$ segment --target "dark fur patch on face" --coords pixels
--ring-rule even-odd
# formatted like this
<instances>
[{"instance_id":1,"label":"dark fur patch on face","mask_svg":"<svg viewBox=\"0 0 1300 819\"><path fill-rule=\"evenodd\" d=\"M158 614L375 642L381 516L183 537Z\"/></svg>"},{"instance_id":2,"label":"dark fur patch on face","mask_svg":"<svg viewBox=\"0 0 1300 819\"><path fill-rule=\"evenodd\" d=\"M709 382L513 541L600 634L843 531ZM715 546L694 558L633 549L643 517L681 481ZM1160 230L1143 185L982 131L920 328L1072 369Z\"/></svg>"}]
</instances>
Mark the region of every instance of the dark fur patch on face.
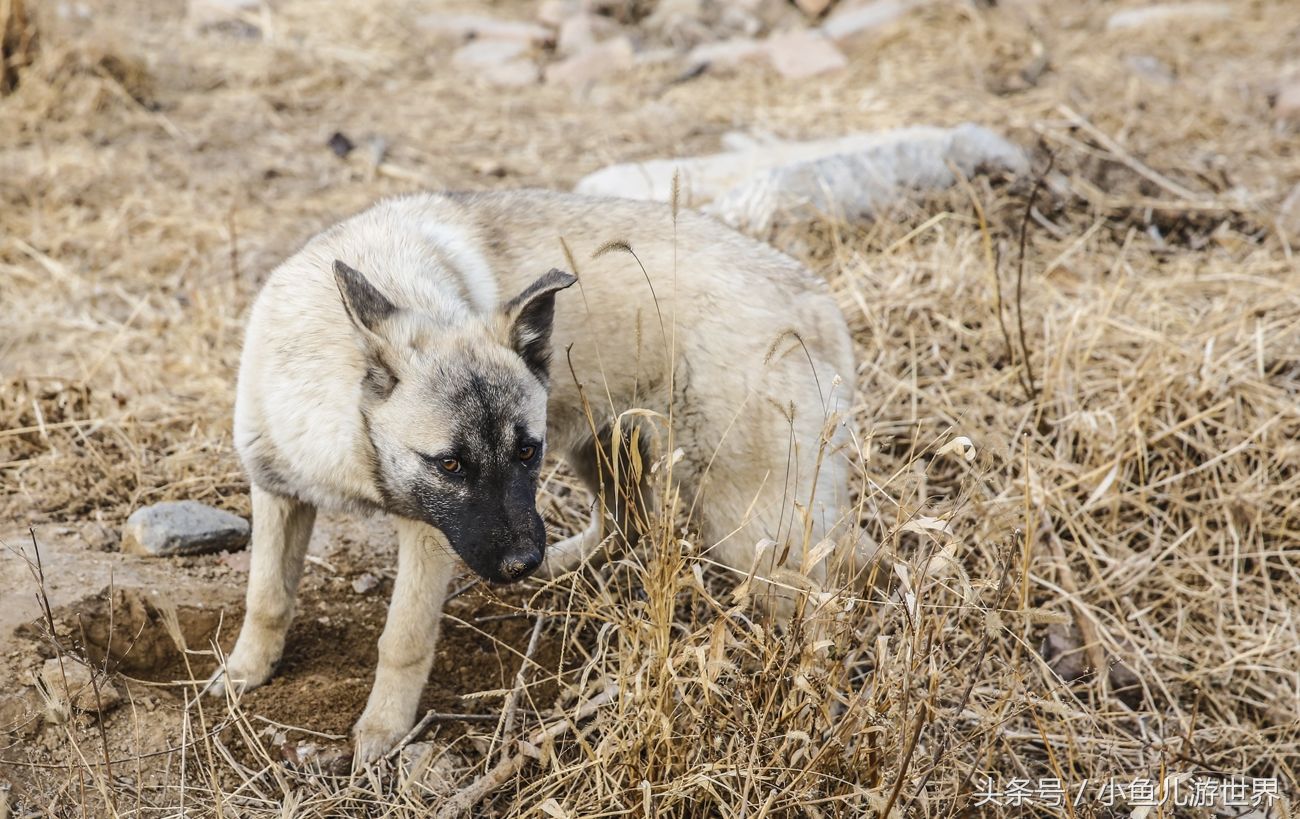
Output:
<instances>
[{"instance_id":1,"label":"dark fur patch on face","mask_svg":"<svg viewBox=\"0 0 1300 819\"><path fill-rule=\"evenodd\" d=\"M517 414L526 404L527 397L523 388L513 381L490 380L482 375L473 374L464 386L450 395L448 403L455 408L456 418L455 432L456 450L471 452L483 458L500 455L503 448L513 440L516 428L525 421Z\"/></svg>"},{"instance_id":2,"label":"dark fur patch on face","mask_svg":"<svg viewBox=\"0 0 1300 819\"><path fill-rule=\"evenodd\" d=\"M420 475L402 488L402 497L391 497L394 512L426 521L441 530L454 550L476 572L492 582L508 582L522 578L540 563L545 547L545 527L536 510L535 500L542 456L544 429L529 430L530 412L535 413L537 384L519 379L518 371L497 373L477 372L445 376L434 388L428 400L451 421L452 432L445 451L419 453L424 462Z\"/></svg>"}]
</instances>

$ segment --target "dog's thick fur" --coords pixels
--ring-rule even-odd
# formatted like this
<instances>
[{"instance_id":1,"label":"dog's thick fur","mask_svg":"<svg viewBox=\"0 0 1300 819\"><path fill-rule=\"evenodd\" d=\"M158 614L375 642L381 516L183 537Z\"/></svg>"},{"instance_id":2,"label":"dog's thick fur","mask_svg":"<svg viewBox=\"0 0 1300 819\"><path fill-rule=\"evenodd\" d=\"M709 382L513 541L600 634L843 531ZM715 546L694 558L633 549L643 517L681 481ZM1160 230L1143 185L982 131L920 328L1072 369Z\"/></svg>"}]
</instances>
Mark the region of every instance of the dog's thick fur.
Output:
<instances>
[{"instance_id":1,"label":"dog's thick fur","mask_svg":"<svg viewBox=\"0 0 1300 819\"><path fill-rule=\"evenodd\" d=\"M536 568L546 544L534 504L541 447L559 453L606 504L585 532L550 548L544 570L552 575L575 567L599 547L610 519L626 532L655 454L622 411L639 407L671 418L677 459L672 473L709 557L741 573L767 578L783 569L820 579L825 570L808 552L832 533L847 505L847 463L829 452L844 432L832 420L848 411L855 369L846 323L824 284L792 259L698 214L662 205L533 191L412 196L388 200L318 235L271 274L252 311L240 371L235 424L236 443L252 481L253 543L246 616L238 642L212 687L261 685L281 655L317 506L393 514L399 535L398 572L372 694L355 730L357 761L370 762L391 748L411 726L431 664L444 592L462 560L490 580L513 580ZM632 483L617 487L609 476L616 466Z\"/></svg>"}]
</instances>

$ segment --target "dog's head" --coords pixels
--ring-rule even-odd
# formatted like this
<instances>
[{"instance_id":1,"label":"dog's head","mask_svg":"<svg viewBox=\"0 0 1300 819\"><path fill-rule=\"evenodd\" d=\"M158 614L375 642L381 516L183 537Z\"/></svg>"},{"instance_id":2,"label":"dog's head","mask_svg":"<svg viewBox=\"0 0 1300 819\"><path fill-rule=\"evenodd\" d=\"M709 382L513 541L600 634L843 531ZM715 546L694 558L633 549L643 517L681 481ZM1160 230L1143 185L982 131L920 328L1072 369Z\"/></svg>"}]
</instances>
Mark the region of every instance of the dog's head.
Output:
<instances>
[{"instance_id":1,"label":"dog's head","mask_svg":"<svg viewBox=\"0 0 1300 819\"><path fill-rule=\"evenodd\" d=\"M434 525L468 566L489 581L508 582L526 577L542 563L546 542L544 525L534 505L545 440L555 293L577 281L572 274L552 269L490 316L472 316L450 328L426 315L396 307L358 271L337 260L333 269L342 301L353 324L367 370L362 380L360 408L373 455L373 477L388 512Z\"/></svg>"}]
</instances>

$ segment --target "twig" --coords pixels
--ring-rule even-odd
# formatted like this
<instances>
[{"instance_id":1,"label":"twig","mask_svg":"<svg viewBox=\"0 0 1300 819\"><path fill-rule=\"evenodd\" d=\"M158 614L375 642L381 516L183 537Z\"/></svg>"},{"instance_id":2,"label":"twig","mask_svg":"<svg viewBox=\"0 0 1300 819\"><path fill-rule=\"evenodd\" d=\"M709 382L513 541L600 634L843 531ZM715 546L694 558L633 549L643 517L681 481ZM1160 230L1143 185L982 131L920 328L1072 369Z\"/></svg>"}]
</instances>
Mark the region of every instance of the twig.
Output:
<instances>
[{"instance_id":1,"label":"twig","mask_svg":"<svg viewBox=\"0 0 1300 819\"><path fill-rule=\"evenodd\" d=\"M492 770L449 798L435 815L435 819L454 819L463 815L483 798L515 776L525 765L529 757L522 751L497 764ZM590 717L601 708L614 700L618 693L618 685L610 684L606 689L579 708L571 718L562 718L532 735L528 743L535 747L556 739L570 731L577 723Z\"/></svg>"},{"instance_id":2,"label":"twig","mask_svg":"<svg viewBox=\"0 0 1300 819\"><path fill-rule=\"evenodd\" d=\"M995 312L1004 343L1005 350L1009 366L1015 366L1015 356L1010 334L1004 318L1004 303L999 272L1000 268L1000 250L995 252L991 234L983 207L974 188L963 174L956 173L954 165L954 175L965 191L976 214L986 262L992 277L995 297ZM1026 391L1030 389L1017 369L1016 377Z\"/></svg>"},{"instance_id":3,"label":"twig","mask_svg":"<svg viewBox=\"0 0 1300 819\"><path fill-rule=\"evenodd\" d=\"M513 729L519 697L525 685L525 674L529 667L538 644L541 631L546 618L543 614L537 616L526 650L515 679L514 684L504 708L499 735L503 744L507 741ZM505 757L503 748L502 756L503 762Z\"/></svg>"},{"instance_id":4,"label":"twig","mask_svg":"<svg viewBox=\"0 0 1300 819\"><path fill-rule=\"evenodd\" d=\"M1031 189L1020 226L1016 284L1015 293L1017 329L1027 383L1026 387L1028 401L1034 401L1038 394L1029 351L1027 344L1023 318L1022 295L1028 227L1036 200L1055 164L1055 153L1049 153L1047 167L1037 177Z\"/></svg>"},{"instance_id":5,"label":"twig","mask_svg":"<svg viewBox=\"0 0 1300 819\"><path fill-rule=\"evenodd\" d=\"M500 716L495 714L462 714L442 712L429 710L421 719L384 757L389 760L395 758L400 752L404 748L412 742L434 722L457 722L490 723L499 721Z\"/></svg>"}]
</instances>

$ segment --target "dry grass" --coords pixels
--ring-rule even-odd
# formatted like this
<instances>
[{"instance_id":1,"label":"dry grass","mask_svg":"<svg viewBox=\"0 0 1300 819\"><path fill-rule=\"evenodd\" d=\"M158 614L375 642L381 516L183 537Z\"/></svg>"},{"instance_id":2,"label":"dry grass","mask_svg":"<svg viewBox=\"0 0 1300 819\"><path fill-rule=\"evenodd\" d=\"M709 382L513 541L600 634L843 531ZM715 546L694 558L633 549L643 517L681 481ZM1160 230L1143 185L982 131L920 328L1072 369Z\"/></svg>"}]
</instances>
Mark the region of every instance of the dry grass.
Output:
<instances>
[{"instance_id":1,"label":"dry grass","mask_svg":"<svg viewBox=\"0 0 1300 819\"><path fill-rule=\"evenodd\" d=\"M537 590L526 610L562 648L559 667L525 663L498 724L477 725L424 760L435 773L334 777L287 768L244 708L191 707L166 783L136 788L120 767L110 779L88 745L54 773L14 769L31 788L58 791L54 812L145 816L278 816L422 816L504 764L473 815L821 816L999 814L971 800L981 776L1090 782L1208 776L1276 777L1294 802L1300 772L1300 277L1277 205L1300 179L1294 132L1269 120L1266 86L1291 56L1300 21L1288 3L1246 3L1230 23L1124 35L1102 33L1109 4L973 9L946 2L916 13L861 49L849 74L798 88L752 72L667 86L668 72L646 68L579 104L557 89L485 95L439 68L402 21L415 4L391 3L380 12L324 14L312 0L276 4L261 43L190 35L172 7L138 0L50 38L0 116L0 209L4 384L0 391L0 508L13 523L100 518L116 525L138 503L187 496L247 511L228 424L241 318L261 276L310 231L384 193L426 186L565 185L605 160L711 148L736 123L798 136L903 123L978 120L1040 144L1038 166L1056 162L1028 222L1019 287L1020 238L1033 180L968 186L864 229L825 222L776 238L829 277L859 341L858 467L861 523L892 557L890 573L866 600L828 589L840 612L828 630L764 626L735 585L669 524L641 556ZM392 139L384 164L336 160L322 145L333 130ZM1049 627L1079 634L1082 676L1062 680L1040 651ZM1029 41L1045 42L1051 68L1021 92L1008 94ZM1104 815L1091 790L1080 808L1001 808L1006 815ZM1141 77L1124 62L1153 55L1176 74L1172 85ZM576 529L577 503L550 495L544 503ZM534 692L560 682L559 701L540 701ZM478 175L491 162L506 166L505 180Z\"/></svg>"}]
</instances>

